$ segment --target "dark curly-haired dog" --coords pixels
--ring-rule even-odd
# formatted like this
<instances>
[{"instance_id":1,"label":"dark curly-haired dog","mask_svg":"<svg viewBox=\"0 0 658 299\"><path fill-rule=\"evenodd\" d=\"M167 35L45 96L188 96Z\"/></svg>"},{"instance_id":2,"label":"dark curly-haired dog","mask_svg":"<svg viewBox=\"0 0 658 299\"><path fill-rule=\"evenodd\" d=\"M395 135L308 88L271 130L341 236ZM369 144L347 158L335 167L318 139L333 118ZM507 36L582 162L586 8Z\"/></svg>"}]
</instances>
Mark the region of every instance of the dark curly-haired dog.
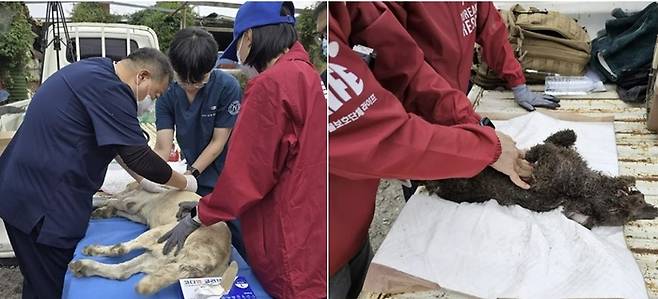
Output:
<instances>
[{"instance_id":1,"label":"dark curly-haired dog","mask_svg":"<svg viewBox=\"0 0 658 299\"><path fill-rule=\"evenodd\" d=\"M483 202L493 198L503 205L512 205L517 204L525 208L536 211L548 211L563 205L565 215L588 228L595 226L619 226L633 220L644 219L655 219L658 215L658 209L644 201L644 195L635 188L635 178L628 176L611 177L589 168L584 160L573 147L577 135L571 130L562 130L545 139L544 144L535 145L525 155L527 161L533 164L534 170L531 178L527 180L531 185L530 190L524 190L513 184L507 176L489 167L473 178L467 179L451 179L423 182L430 193L434 193L443 198L456 202Z\"/></svg>"}]
</instances>

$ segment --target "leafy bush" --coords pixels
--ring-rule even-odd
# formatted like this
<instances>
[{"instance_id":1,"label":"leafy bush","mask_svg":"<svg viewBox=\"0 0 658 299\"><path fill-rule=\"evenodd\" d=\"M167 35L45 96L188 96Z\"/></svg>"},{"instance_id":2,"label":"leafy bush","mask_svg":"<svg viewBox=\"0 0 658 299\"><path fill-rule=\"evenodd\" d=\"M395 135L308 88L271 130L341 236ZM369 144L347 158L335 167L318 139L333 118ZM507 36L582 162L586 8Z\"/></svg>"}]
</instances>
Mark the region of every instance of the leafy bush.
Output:
<instances>
[{"instance_id":1,"label":"leafy bush","mask_svg":"<svg viewBox=\"0 0 658 299\"><path fill-rule=\"evenodd\" d=\"M120 22L121 16L115 15L110 13L103 8L104 4L97 2L81 2L76 4L73 8L71 16L71 20L74 22L90 22L111 23L115 23Z\"/></svg>"},{"instance_id":2,"label":"leafy bush","mask_svg":"<svg viewBox=\"0 0 658 299\"><path fill-rule=\"evenodd\" d=\"M146 9L138 11L129 16L128 23L131 24L148 26L154 30L157 34L161 51L166 52L176 32L180 30L180 25L183 18L183 13L185 13L185 23L186 27L193 25L198 14L189 9L182 9L173 16L169 13L159 11L150 9ZM175 10L181 7L181 2L157 2L156 7L171 9Z\"/></svg>"},{"instance_id":3,"label":"leafy bush","mask_svg":"<svg viewBox=\"0 0 658 299\"><path fill-rule=\"evenodd\" d=\"M313 10L319 3L302 11L296 18L296 26L299 36L300 41L309 54L311 59L311 60L318 70L324 69L326 63L326 59L322 54L321 44L317 41L316 26L316 20L313 16Z\"/></svg>"},{"instance_id":4,"label":"leafy bush","mask_svg":"<svg viewBox=\"0 0 658 299\"><path fill-rule=\"evenodd\" d=\"M11 26L0 26L0 80L6 88L12 88L15 83L11 77L10 72L16 77L16 74L24 74L24 67L30 57L30 50L36 36L31 30L31 26L28 22L27 17L29 14L25 5L18 2L0 2L0 20L8 20Z\"/></svg>"}]
</instances>

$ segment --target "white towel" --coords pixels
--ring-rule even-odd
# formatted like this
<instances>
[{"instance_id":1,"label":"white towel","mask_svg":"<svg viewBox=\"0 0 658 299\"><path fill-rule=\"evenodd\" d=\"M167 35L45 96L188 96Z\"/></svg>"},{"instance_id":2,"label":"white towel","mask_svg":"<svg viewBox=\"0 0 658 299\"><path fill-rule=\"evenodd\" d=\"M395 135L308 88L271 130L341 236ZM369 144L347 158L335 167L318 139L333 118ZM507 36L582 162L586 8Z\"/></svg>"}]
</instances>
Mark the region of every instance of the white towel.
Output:
<instances>
[{"instance_id":1,"label":"white towel","mask_svg":"<svg viewBox=\"0 0 658 299\"><path fill-rule=\"evenodd\" d=\"M625 244L622 227L599 227L591 231L568 219L558 210L542 213L533 212L517 206L501 206L495 201L473 204L459 204L419 192L407 203L374 258L373 262L434 282L446 289L485 298L505 297L520 298L648 298L643 278L633 256ZM577 135L576 147L592 168L614 175L618 175L617 156L613 123L573 122L558 120L536 112L503 122L495 122L498 129L512 136L520 148L527 148L542 141L554 132L567 128L573 129Z\"/></svg>"}]
</instances>

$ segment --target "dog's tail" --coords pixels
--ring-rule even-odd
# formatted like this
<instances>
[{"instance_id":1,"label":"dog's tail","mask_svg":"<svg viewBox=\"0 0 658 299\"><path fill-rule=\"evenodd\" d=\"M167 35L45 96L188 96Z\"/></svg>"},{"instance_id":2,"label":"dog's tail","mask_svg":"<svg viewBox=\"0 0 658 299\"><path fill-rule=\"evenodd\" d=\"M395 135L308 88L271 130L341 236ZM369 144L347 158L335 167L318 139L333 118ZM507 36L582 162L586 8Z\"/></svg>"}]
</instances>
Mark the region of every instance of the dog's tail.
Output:
<instances>
[{"instance_id":1,"label":"dog's tail","mask_svg":"<svg viewBox=\"0 0 658 299\"><path fill-rule=\"evenodd\" d=\"M238 271L238 265L236 261L232 261L222 275L221 280L221 285L227 294L230 291L234 281L236 279Z\"/></svg>"},{"instance_id":2,"label":"dog's tail","mask_svg":"<svg viewBox=\"0 0 658 299\"><path fill-rule=\"evenodd\" d=\"M575 144L576 139L576 135L574 131L570 129L565 129L567 130L562 130L555 133L547 138L544 142L547 143L551 143L555 145L565 147L569 147Z\"/></svg>"}]
</instances>

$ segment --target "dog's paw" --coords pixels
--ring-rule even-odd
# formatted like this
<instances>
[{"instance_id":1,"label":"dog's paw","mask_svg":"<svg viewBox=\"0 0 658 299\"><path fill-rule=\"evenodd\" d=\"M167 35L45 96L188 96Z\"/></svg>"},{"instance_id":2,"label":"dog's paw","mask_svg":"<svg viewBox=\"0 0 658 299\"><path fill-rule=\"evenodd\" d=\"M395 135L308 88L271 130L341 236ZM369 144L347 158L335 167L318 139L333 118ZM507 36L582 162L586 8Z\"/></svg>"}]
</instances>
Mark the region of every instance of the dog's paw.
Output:
<instances>
[{"instance_id":1,"label":"dog's paw","mask_svg":"<svg viewBox=\"0 0 658 299\"><path fill-rule=\"evenodd\" d=\"M87 266L84 260L76 260L78 261L73 261L69 263L69 268L73 274L77 277L82 277L87 276Z\"/></svg>"},{"instance_id":2,"label":"dog's paw","mask_svg":"<svg viewBox=\"0 0 658 299\"><path fill-rule=\"evenodd\" d=\"M109 218L113 216L114 216L116 210L115 209L110 207L104 206L105 207L100 207L92 211L91 216L91 218Z\"/></svg>"},{"instance_id":3,"label":"dog's paw","mask_svg":"<svg viewBox=\"0 0 658 299\"><path fill-rule=\"evenodd\" d=\"M143 278L135 287L136 292L142 295L150 295L158 291L158 290L157 286L152 283L148 282L145 282Z\"/></svg>"}]
</instances>

